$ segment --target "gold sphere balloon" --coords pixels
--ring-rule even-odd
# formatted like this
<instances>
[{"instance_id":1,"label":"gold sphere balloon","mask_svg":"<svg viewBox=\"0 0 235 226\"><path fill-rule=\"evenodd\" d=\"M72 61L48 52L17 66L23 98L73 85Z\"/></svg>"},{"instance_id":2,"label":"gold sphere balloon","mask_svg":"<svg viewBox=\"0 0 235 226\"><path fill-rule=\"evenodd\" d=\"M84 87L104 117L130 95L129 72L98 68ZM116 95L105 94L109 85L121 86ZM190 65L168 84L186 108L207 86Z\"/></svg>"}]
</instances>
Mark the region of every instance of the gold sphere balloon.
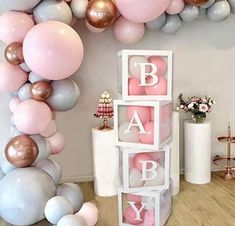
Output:
<instances>
[{"instance_id":1,"label":"gold sphere balloon","mask_svg":"<svg viewBox=\"0 0 235 226\"><path fill-rule=\"evenodd\" d=\"M31 89L32 97L35 100L40 101L44 101L48 99L52 94L52 90L51 85L47 82L43 81L40 81L33 83L30 88Z\"/></svg>"},{"instance_id":2,"label":"gold sphere balloon","mask_svg":"<svg viewBox=\"0 0 235 226\"><path fill-rule=\"evenodd\" d=\"M22 49L22 44L18 43L14 42L16 43L12 43L7 46L5 50L5 57L8 62L13 65L18 65L24 62L23 58Z\"/></svg>"},{"instance_id":3,"label":"gold sphere balloon","mask_svg":"<svg viewBox=\"0 0 235 226\"><path fill-rule=\"evenodd\" d=\"M209 0L184 0L185 2L185 3L196 6L201 6L207 3Z\"/></svg>"},{"instance_id":4,"label":"gold sphere balloon","mask_svg":"<svg viewBox=\"0 0 235 226\"><path fill-rule=\"evenodd\" d=\"M15 166L19 168L27 167L31 165L36 159L39 151L36 142L28 136L24 135L20 135L11 139L8 143L5 149L5 155L8 161Z\"/></svg>"},{"instance_id":5,"label":"gold sphere balloon","mask_svg":"<svg viewBox=\"0 0 235 226\"><path fill-rule=\"evenodd\" d=\"M116 14L116 7L114 3L110 0L91 0L88 5L86 16L88 23L93 26L97 28L106 28L113 24L114 20L115 22Z\"/></svg>"}]
</instances>

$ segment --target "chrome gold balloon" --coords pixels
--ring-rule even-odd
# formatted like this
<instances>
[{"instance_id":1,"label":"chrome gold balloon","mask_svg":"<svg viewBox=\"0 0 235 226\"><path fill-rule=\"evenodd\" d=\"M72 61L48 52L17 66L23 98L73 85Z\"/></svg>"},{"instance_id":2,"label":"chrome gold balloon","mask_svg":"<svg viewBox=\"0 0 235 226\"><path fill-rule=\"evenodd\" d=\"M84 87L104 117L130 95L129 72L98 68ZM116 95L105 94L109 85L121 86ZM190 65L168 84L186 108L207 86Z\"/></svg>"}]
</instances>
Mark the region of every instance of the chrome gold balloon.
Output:
<instances>
[{"instance_id":1,"label":"chrome gold balloon","mask_svg":"<svg viewBox=\"0 0 235 226\"><path fill-rule=\"evenodd\" d=\"M22 49L22 45L19 43L15 43L17 42L13 43L12 43L7 46L5 50L5 57L8 62L13 65L18 65L24 62L23 58Z\"/></svg>"},{"instance_id":2,"label":"chrome gold balloon","mask_svg":"<svg viewBox=\"0 0 235 226\"><path fill-rule=\"evenodd\" d=\"M184 0L185 2L185 3L196 6L201 6L207 3L209 0Z\"/></svg>"},{"instance_id":3,"label":"chrome gold balloon","mask_svg":"<svg viewBox=\"0 0 235 226\"><path fill-rule=\"evenodd\" d=\"M35 100L40 101L44 101L48 99L52 94L52 90L51 85L47 82L43 81L40 81L33 83L30 88L31 89L32 97Z\"/></svg>"}]
</instances>

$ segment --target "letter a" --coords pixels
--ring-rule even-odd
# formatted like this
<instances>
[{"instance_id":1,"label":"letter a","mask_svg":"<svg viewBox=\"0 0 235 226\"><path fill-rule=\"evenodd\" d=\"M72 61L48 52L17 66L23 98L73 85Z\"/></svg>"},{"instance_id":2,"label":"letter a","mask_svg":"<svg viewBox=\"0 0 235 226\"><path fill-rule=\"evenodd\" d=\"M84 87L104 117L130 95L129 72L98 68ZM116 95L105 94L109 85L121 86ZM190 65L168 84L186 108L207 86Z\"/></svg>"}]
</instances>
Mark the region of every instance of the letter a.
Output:
<instances>
[{"instance_id":1,"label":"letter a","mask_svg":"<svg viewBox=\"0 0 235 226\"><path fill-rule=\"evenodd\" d=\"M138 133L142 133L146 134L147 132L145 131L141 121L137 112L134 112L134 114L128 127L125 131L124 133L131 133L131 129L130 131L131 127L132 127L134 126L139 128L140 132ZM137 121L136 122L136 123L133 122Z\"/></svg>"}]
</instances>

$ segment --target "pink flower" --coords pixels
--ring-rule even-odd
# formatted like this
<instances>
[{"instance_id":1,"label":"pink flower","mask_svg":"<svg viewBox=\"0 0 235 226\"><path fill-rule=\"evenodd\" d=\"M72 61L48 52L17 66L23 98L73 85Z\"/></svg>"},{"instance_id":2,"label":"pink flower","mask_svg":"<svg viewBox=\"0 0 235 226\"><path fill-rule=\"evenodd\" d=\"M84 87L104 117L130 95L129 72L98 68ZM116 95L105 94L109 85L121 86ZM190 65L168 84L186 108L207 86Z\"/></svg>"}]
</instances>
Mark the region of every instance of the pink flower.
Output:
<instances>
[{"instance_id":1,"label":"pink flower","mask_svg":"<svg viewBox=\"0 0 235 226\"><path fill-rule=\"evenodd\" d=\"M208 110L208 106L205 104L200 104L199 107L199 111L202 112L207 112Z\"/></svg>"}]
</instances>

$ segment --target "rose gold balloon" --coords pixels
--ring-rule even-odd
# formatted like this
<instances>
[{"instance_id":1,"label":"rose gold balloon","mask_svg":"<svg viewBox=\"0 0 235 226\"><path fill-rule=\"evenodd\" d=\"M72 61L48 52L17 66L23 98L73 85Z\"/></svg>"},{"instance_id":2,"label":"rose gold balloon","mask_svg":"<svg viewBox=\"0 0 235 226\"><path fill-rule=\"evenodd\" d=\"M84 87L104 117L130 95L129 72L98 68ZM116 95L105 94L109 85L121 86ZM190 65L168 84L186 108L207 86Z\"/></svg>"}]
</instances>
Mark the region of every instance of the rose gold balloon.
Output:
<instances>
[{"instance_id":1,"label":"rose gold balloon","mask_svg":"<svg viewBox=\"0 0 235 226\"><path fill-rule=\"evenodd\" d=\"M33 100L34 99L38 101L44 101L50 97L52 93L52 89L49 83L44 81L39 81L34 83L33 83L30 88L31 90Z\"/></svg>"},{"instance_id":2,"label":"rose gold balloon","mask_svg":"<svg viewBox=\"0 0 235 226\"><path fill-rule=\"evenodd\" d=\"M35 141L28 136L24 135L20 135L11 139L8 143L5 149L5 155L8 161L15 166L21 168L30 166L36 159L38 155L38 147Z\"/></svg>"},{"instance_id":3,"label":"rose gold balloon","mask_svg":"<svg viewBox=\"0 0 235 226\"><path fill-rule=\"evenodd\" d=\"M200 6L207 3L209 0L184 0L185 2L185 3L196 6Z\"/></svg>"},{"instance_id":4,"label":"rose gold balloon","mask_svg":"<svg viewBox=\"0 0 235 226\"><path fill-rule=\"evenodd\" d=\"M108 27L114 23L116 16L116 7L114 3L110 0L91 0L88 5L86 16L88 23L93 26L97 28L104 28Z\"/></svg>"},{"instance_id":5,"label":"rose gold balloon","mask_svg":"<svg viewBox=\"0 0 235 226\"><path fill-rule=\"evenodd\" d=\"M8 62L13 65L18 65L24 62L23 58L22 49L22 45L19 43L15 43L17 42L13 43L12 43L7 46L5 50L5 57Z\"/></svg>"}]
</instances>

